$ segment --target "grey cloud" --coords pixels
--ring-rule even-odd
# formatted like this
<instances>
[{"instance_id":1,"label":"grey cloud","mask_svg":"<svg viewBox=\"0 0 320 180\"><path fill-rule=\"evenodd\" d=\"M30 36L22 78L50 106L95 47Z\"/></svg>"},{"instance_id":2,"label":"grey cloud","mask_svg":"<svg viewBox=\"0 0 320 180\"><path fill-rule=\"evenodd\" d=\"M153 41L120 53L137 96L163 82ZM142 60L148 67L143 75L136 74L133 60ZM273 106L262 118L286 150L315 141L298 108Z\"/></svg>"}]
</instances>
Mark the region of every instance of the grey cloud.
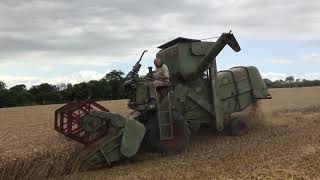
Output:
<instances>
[{"instance_id":1,"label":"grey cloud","mask_svg":"<svg viewBox=\"0 0 320 180\"><path fill-rule=\"evenodd\" d=\"M223 30L234 29L241 37L261 36L267 37L277 35L282 38L305 38L319 41L320 22L319 1L315 0L306 1L290 0L279 1L275 0L266 1L248 0L241 1L229 0L221 2L203 1L165 1L151 0L147 1L119 0L94 0L90 1L84 0L58 0L54 1L36 0L31 1L3 0L0 4L0 62L15 59L23 59L23 54L27 52L40 51L45 52L50 56L68 57L73 56L108 56L116 58L122 58L147 47L153 47L176 36L190 36L197 38L220 34Z\"/></svg>"}]
</instances>

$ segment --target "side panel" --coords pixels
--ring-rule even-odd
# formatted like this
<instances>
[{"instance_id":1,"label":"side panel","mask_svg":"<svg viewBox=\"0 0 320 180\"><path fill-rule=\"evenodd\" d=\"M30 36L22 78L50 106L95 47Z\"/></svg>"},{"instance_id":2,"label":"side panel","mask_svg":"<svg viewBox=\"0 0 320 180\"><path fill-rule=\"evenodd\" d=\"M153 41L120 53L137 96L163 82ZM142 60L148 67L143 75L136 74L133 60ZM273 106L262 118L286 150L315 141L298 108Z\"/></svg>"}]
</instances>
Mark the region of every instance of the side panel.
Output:
<instances>
[{"instance_id":1,"label":"side panel","mask_svg":"<svg viewBox=\"0 0 320 180\"><path fill-rule=\"evenodd\" d=\"M197 123L206 123L211 121L212 117L214 117L214 110L212 102L212 97L210 93L210 87L208 79L201 79L185 84L179 84L175 87L172 100L174 107L179 113L183 115L186 120L190 122L193 121Z\"/></svg>"},{"instance_id":2,"label":"side panel","mask_svg":"<svg viewBox=\"0 0 320 180\"><path fill-rule=\"evenodd\" d=\"M135 120L127 120L124 128L124 132L122 138L120 150L123 155L129 158L136 154L139 148L143 138L145 134L146 129L144 125L139 122Z\"/></svg>"},{"instance_id":3,"label":"side panel","mask_svg":"<svg viewBox=\"0 0 320 180\"><path fill-rule=\"evenodd\" d=\"M248 69L250 76L253 89L253 95L257 98L264 98L270 96L268 89L259 72L257 68L252 66L249 66Z\"/></svg>"},{"instance_id":4,"label":"side panel","mask_svg":"<svg viewBox=\"0 0 320 180\"><path fill-rule=\"evenodd\" d=\"M254 102L258 99L262 98L266 98L269 94L265 84L264 83L258 70L252 66L247 67L235 67L225 71L220 71L218 74L218 88L219 94L223 105L224 113L229 114L234 112L238 112L243 110Z\"/></svg>"}]
</instances>

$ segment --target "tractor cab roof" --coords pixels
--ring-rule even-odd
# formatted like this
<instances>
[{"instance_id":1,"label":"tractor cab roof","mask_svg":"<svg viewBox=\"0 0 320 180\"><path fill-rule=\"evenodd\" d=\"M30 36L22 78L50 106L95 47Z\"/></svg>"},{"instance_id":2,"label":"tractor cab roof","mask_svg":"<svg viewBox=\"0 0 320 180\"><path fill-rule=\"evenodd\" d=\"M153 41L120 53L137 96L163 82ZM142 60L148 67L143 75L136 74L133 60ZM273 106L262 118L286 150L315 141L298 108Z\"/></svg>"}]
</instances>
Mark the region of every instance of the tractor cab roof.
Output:
<instances>
[{"instance_id":1,"label":"tractor cab roof","mask_svg":"<svg viewBox=\"0 0 320 180\"><path fill-rule=\"evenodd\" d=\"M176 44L180 43L195 42L201 42L201 40L193 39L186 38L182 37L178 37L170 41L159 46L157 47L160 49L165 49L169 47L174 46Z\"/></svg>"}]
</instances>

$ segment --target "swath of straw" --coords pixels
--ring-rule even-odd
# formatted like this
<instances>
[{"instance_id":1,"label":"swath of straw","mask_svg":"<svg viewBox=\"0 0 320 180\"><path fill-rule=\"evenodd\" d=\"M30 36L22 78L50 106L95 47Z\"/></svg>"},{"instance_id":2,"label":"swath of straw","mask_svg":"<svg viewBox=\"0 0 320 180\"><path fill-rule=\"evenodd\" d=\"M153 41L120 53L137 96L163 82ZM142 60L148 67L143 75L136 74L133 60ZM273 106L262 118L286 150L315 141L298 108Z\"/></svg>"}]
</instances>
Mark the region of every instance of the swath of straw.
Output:
<instances>
[{"instance_id":1,"label":"swath of straw","mask_svg":"<svg viewBox=\"0 0 320 180\"><path fill-rule=\"evenodd\" d=\"M56 177L73 173L77 173L86 169L83 163L81 156L79 152L75 152L71 153L50 153L46 155L39 157L31 159L21 159L10 162L3 164L0 168L0 179L4 179L8 180L13 179L39 179L51 177Z\"/></svg>"}]
</instances>

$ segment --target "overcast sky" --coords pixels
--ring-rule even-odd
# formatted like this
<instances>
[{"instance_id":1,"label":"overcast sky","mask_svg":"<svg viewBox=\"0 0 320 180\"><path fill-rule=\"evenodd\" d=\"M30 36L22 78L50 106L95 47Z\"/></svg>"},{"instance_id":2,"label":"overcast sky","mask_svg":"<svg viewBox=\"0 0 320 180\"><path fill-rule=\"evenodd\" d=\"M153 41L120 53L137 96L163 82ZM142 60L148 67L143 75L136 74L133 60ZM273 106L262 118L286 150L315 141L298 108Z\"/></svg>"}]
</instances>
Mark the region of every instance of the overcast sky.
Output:
<instances>
[{"instance_id":1,"label":"overcast sky","mask_svg":"<svg viewBox=\"0 0 320 180\"><path fill-rule=\"evenodd\" d=\"M0 0L0 81L4 81L9 87L23 83L29 87L44 82L56 84L62 82L76 83L93 79L100 79L110 70L119 69L127 73L145 48L149 50L143 61L143 71L152 64L158 45L180 36L199 39L219 35L232 29L242 48L242 52L236 53L226 48L218 57L219 70L238 65L253 65L258 67L265 78L277 79L292 75L299 78L320 79L320 0L267 0L238 0L216 1L208 0L204 1L188 0L165 1L153 0L140 1L120 0L56 0L52 1L40 0L19 1L15 0Z\"/></svg>"}]
</instances>

